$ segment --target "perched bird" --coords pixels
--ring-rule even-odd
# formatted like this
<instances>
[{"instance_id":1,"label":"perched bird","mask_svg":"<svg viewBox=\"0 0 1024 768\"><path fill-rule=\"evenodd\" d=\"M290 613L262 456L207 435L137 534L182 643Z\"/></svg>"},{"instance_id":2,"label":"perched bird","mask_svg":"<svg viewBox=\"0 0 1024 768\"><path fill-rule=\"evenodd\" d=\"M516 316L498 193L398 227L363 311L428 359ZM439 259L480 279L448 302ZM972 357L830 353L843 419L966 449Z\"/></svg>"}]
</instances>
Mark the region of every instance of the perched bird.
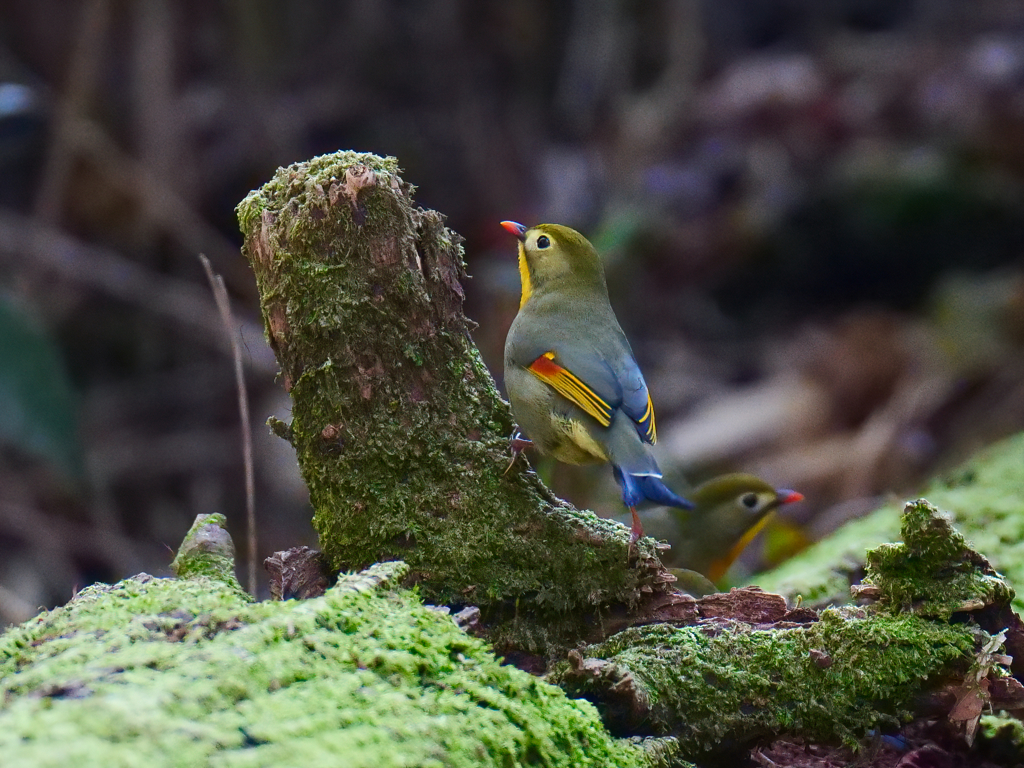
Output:
<instances>
[{"instance_id":1,"label":"perched bird","mask_svg":"<svg viewBox=\"0 0 1024 768\"><path fill-rule=\"evenodd\" d=\"M645 509L639 514L649 536L668 541L672 548L659 556L667 568L696 572L712 582L720 580L737 557L762 529L778 506L803 500L803 494L787 489L776 489L756 476L738 473L716 477L698 486L689 495L695 505L692 510Z\"/></svg>"},{"instance_id":2,"label":"perched bird","mask_svg":"<svg viewBox=\"0 0 1024 768\"><path fill-rule=\"evenodd\" d=\"M610 463L632 517L631 544L644 534L636 506L643 500L683 509L693 506L662 483L662 474L649 446L656 442L655 414L648 388L610 305L602 263L592 244L577 231L561 225L543 224L530 228L507 220L501 225L518 238L519 267L522 291L519 311L507 334L504 357L505 384L517 423L540 451L568 464Z\"/></svg>"}]
</instances>

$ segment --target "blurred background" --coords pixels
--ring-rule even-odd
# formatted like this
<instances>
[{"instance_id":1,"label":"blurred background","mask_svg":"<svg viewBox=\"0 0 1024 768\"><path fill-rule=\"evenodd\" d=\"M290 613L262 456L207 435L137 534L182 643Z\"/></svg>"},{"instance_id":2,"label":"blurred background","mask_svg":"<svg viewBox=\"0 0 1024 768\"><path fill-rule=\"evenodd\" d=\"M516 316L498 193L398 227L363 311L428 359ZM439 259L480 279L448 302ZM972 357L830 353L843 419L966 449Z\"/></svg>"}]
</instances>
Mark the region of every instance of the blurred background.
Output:
<instances>
[{"instance_id":1,"label":"blurred background","mask_svg":"<svg viewBox=\"0 0 1024 768\"><path fill-rule=\"evenodd\" d=\"M479 324L473 335L499 381L503 338L519 303L514 243L497 221L566 223L587 233L605 256L612 299L654 394L659 416L659 459L677 484L740 468L804 493L745 554L740 573L768 566L894 494L912 493L921 480L1024 425L1024 6L1011 0L582 0L271 1L204 3L181 0L3 0L0 4L0 624L25 619L95 580L111 581L143 570L162 575L196 513L225 512L238 542L244 542L243 464L234 378L225 334L196 254L204 252L227 283L245 356L255 435L260 554L316 541L291 449L263 426L270 415L288 418L288 406L260 325L254 280L240 253L234 206L279 167L341 148L396 155L423 206L439 209L466 239L467 314ZM541 463L541 472L571 501L609 515L622 511L606 468L589 471Z\"/></svg>"}]
</instances>

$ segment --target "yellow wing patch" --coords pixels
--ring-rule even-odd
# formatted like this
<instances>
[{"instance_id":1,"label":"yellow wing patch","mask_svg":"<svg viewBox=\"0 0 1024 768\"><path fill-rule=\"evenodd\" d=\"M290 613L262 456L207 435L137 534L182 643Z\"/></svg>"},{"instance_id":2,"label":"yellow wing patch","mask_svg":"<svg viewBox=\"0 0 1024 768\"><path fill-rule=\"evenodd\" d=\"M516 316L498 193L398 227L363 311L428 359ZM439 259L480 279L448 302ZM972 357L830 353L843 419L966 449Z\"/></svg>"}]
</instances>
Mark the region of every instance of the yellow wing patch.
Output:
<instances>
[{"instance_id":1,"label":"yellow wing patch","mask_svg":"<svg viewBox=\"0 0 1024 768\"><path fill-rule=\"evenodd\" d=\"M551 386L559 393L577 405L594 418L604 427L609 427L613 409L586 384L571 372L552 361L555 356L554 352L547 352L536 359L528 368L530 372ZM651 407L651 416L653 425L653 411Z\"/></svg>"},{"instance_id":2,"label":"yellow wing patch","mask_svg":"<svg viewBox=\"0 0 1024 768\"><path fill-rule=\"evenodd\" d=\"M651 445L657 443L657 436L653 403L648 392L647 406L643 416L637 421Z\"/></svg>"}]
</instances>

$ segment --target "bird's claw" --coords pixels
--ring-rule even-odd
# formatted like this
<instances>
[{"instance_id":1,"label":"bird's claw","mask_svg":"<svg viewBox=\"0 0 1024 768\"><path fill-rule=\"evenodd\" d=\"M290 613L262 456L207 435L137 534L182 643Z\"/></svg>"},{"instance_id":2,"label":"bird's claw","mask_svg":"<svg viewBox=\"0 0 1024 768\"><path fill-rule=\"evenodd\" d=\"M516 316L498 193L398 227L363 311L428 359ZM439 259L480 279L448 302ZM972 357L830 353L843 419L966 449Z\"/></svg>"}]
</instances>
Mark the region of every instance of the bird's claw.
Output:
<instances>
[{"instance_id":1,"label":"bird's claw","mask_svg":"<svg viewBox=\"0 0 1024 768\"><path fill-rule=\"evenodd\" d=\"M511 460L503 473L503 476L507 474L520 456L528 447L532 446L532 441L522 435L522 431L516 430L512 435L509 442L510 451L512 456Z\"/></svg>"}]
</instances>

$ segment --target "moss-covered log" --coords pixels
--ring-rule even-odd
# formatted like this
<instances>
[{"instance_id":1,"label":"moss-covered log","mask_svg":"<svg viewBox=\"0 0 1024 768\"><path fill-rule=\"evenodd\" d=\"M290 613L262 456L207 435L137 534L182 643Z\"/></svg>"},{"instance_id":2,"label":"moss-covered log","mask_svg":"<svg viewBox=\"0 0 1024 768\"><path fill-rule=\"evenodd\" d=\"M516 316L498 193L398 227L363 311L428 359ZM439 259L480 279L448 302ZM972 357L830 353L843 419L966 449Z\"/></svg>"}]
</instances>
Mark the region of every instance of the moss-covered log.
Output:
<instances>
[{"instance_id":1,"label":"moss-covered log","mask_svg":"<svg viewBox=\"0 0 1024 768\"><path fill-rule=\"evenodd\" d=\"M322 597L309 600L253 603L231 576L220 579L218 570L188 569L189 579L158 579L142 575L112 586L98 585L83 590L67 606L48 612L0 636L0 763L6 768L61 766L233 767L346 765L355 768L398 768L404 766L665 766L677 751L671 741L653 742L650 749L608 736L591 704L568 699L561 690L515 668L501 665L484 643L463 633L446 613L423 606L413 592L394 588L409 569L396 561L344 577ZM195 529L179 554L181 560L207 559L194 548ZM224 543L226 534L213 519L200 526Z\"/></svg>"},{"instance_id":2,"label":"moss-covered log","mask_svg":"<svg viewBox=\"0 0 1024 768\"><path fill-rule=\"evenodd\" d=\"M215 515L198 520L175 558L182 579L157 579L144 575L114 585L89 587L68 603L0 636L0 755L4 766L239 766L332 764L340 755L351 766L594 766L683 768L685 759L727 754L779 734L817 740L858 737L866 728L897 721L943 682L977 697L977 714L989 699L998 710L999 639L963 623L951 624L904 612L905 596L927 614L1009 598L1009 593L927 505L918 504L909 543L884 549L872 586L878 590L878 608L857 612L787 610L780 597L758 592L745 605L747 624L717 621L681 628L664 625L628 629L564 663L550 679L594 699L601 711L524 672L502 664L484 643L465 634L444 611L424 606L413 591L395 588L409 570L403 562L385 563L343 578L321 598L254 604L231 576L230 542ZM611 734L653 736L644 740L616 738ZM700 600L706 608L727 595Z\"/></svg>"},{"instance_id":3,"label":"moss-covered log","mask_svg":"<svg viewBox=\"0 0 1024 768\"><path fill-rule=\"evenodd\" d=\"M436 600L481 605L487 619L501 606L512 607L519 619L539 611L544 623L522 623L515 639L520 646L546 647L546 633L569 640L604 606L635 603L643 591L661 588L663 577L650 540L641 543L639 561L627 566L627 530L555 499L520 462L506 474L512 418L468 334L459 281L464 275L460 238L444 226L442 215L412 206L412 188L399 177L395 159L343 151L279 170L272 181L242 201L238 210L247 255L257 278L267 332L293 400L293 421L281 431L294 445L311 497L322 548L336 569L350 569L401 558L411 566L411 578ZM524 637L527 626L544 629L539 636Z\"/></svg>"},{"instance_id":4,"label":"moss-covered log","mask_svg":"<svg viewBox=\"0 0 1024 768\"><path fill-rule=\"evenodd\" d=\"M871 727L896 725L911 716L921 692L935 687L937 681L968 670L977 640L971 629L910 617L852 615L829 609L808 626L761 629L735 622L713 627L655 625L629 629L563 663L549 678L573 696L584 696L597 703L612 734L675 735L684 747L684 755L699 762L707 753L740 752L783 733L815 743L829 743L841 739L854 743Z\"/></svg>"},{"instance_id":5,"label":"moss-covered log","mask_svg":"<svg viewBox=\"0 0 1024 768\"><path fill-rule=\"evenodd\" d=\"M921 500L908 506L903 518L904 544L887 544L869 555L869 588L877 602L866 608L827 609L817 616L806 610L799 623L782 614L770 626L734 621L706 621L687 627L660 625L630 628L559 663L548 677L573 695L583 695L598 704L612 733L675 736L687 758L694 759L746 749L782 734L820 744L840 740L853 744L871 728L896 726L919 712L926 695L950 684L957 691L952 698L976 697L977 705L972 729L993 690L1004 688L1016 707L1021 705L1021 687L1005 675L1010 658L987 649L1000 649L1004 637L1001 611L1009 605L1014 593L933 507ZM961 618L954 624L947 620L956 612Z\"/></svg>"}]
</instances>

